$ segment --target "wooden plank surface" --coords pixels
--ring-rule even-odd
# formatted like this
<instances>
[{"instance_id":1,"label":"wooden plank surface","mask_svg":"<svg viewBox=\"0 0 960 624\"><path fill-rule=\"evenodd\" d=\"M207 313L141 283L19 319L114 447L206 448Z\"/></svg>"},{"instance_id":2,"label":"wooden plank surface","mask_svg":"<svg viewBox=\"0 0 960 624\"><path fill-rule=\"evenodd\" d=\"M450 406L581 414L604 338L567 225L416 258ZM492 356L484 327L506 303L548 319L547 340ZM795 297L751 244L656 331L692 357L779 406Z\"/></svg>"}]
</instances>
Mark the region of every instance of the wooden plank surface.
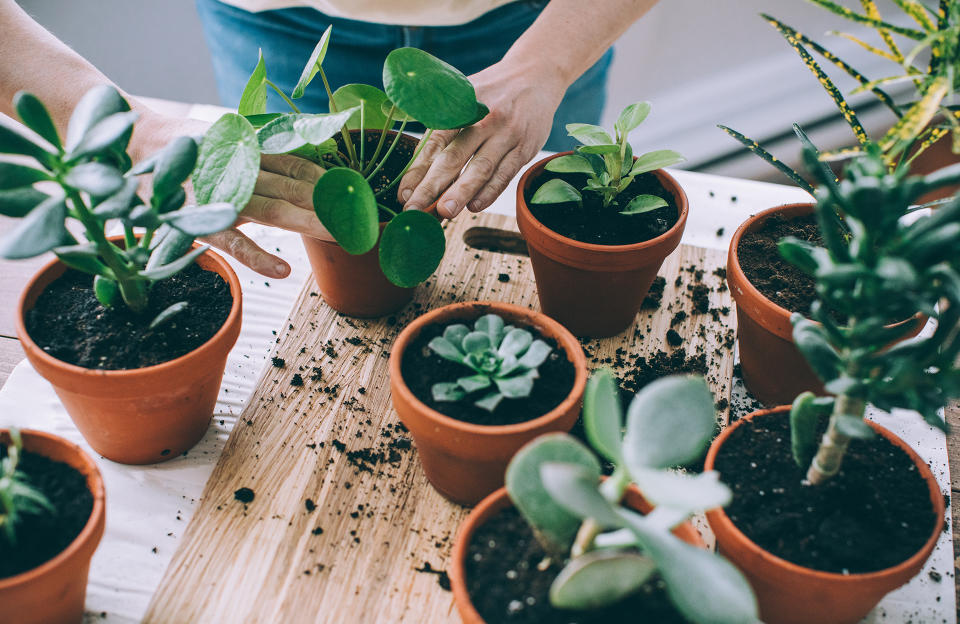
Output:
<instances>
[{"instance_id":1,"label":"wooden plank surface","mask_svg":"<svg viewBox=\"0 0 960 624\"><path fill-rule=\"evenodd\" d=\"M444 570L456 529L467 510L445 500L429 486L390 402L386 357L397 331L418 314L449 302L482 299L502 300L538 308L531 269L526 257L472 249L460 243L465 231L477 225L516 228L511 218L487 215L454 221L447 230L448 254L432 282L419 289L415 302L394 318L363 322L336 315L307 284L278 340L274 355L284 360L284 368L269 368L260 380L207 485L202 500L146 613L146 622L316 621L321 622L457 622L451 594L440 586L444 578L429 571ZM612 339L589 341L585 346L593 366L615 364L619 354L621 375L633 367L636 359L665 348L665 336L675 314L684 309L690 318L674 326L692 351L700 344L729 339L733 315L719 310L730 305L728 292L716 290L710 295L717 314L694 314L687 287L696 277L680 268L693 265L707 269L702 279L717 286L721 279L711 273L725 262L721 252L681 246L660 272L668 277L661 310L641 313L634 329ZM708 377L718 397L729 398L732 352L705 353L710 372ZM235 499L236 490L249 487L256 497L247 505ZM321 380L311 378L319 369Z\"/></svg>"},{"instance_id":2,"label":"wooden plank surface","mask_svg":"<svg viewBox=\"0 0 960 624\"><path fill-rule=\"evenodd\" d=\"M0 388L4 384L15 366L25 357L18 340L12 338L0 337Z\"/></svg>"}]
</instances>

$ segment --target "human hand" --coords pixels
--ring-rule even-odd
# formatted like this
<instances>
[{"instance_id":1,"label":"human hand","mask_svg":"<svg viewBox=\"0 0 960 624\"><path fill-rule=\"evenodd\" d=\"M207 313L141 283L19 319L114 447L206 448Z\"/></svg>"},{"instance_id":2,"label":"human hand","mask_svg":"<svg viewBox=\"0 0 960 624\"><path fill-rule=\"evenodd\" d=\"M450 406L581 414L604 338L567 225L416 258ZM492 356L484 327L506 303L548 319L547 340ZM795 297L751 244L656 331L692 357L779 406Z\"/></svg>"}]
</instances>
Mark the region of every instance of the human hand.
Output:
<instances>
[{"instance_id":1,"label":"human hand","mask_svg":"<svg viewBox=\"0 0 960 624\"><path fill-rule=\"evenodd\" d=\"M491 112L477 124L461 130L434 131L398 187L398 199L406 209L424 209L439 197L438 212L441 217L454 218L465 206L472 212L479 212L488 207L504 190L523 165L529 162L544 145L551 131L553 117L564 95L566 85L559 75L541 65L512 65L502 61L470 77L477 91L478 99L488 106Z\"/></svg>"}]
</instances>

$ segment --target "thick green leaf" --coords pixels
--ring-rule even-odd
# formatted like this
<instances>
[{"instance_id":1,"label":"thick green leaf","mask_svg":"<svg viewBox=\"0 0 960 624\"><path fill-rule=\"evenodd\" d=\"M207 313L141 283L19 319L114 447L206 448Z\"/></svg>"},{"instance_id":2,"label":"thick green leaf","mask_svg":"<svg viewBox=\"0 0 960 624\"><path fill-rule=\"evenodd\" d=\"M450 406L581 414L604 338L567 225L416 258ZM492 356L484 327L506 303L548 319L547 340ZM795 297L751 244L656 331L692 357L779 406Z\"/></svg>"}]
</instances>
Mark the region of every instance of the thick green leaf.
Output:
<instances>
[{"instance_id":1,"label":"thick green leaf","mask_svg":"<svg viewBox=\"0 0 960 624\"><path fill-rule=\"evenodd\" d=\"M51 197L35 208L14 227L0 243L0 257L13 260L34 257L70 242L72 238L64 226L64 222L67 216L67 207L62 197Z\"/></svg>"},{"instance_id":2,"label":"thick green leaf","mask_svg":"<svg viewBox=\"0 0 960 624\"><path fill-rule=\"evenodd\" d=\"M595 145L616 145L616 143L606 130L599 126L590 124L580 123L572 123L566 125L566 129L569 135L577 140L586 146Z\"/></svg>"},{"instance_id":3,"label":"thick green leaf","mask_svg":"<svg viewBox=\"0 0 960 624\"><path fill-rule=\"evenodd\" d=\"M545 170L557 173L583 173L589 175L594 175L594 169L590 162L585 158L576 154L563 156L550 160L545 166Z\"/></svg>"},{"instance_id":4,"label":"thick green leaf","mask_svg":"<svg viewBox=\"0 0 960 624\"><path fill-rule=\"evenodd\" d=\"M182 301L170 305L159 313L149 324L149 329L155 329L171 321L188 307L188 302Z\"/></svg>"},{"instance_id":5,"label":"thick green leaf","mask_svg":"<svg viewBox=\"0 0 960 624\"><path fill-rule=\"evenodd\" d=\"M626 466L632 475L646 468L665 468L686 464L699 458L714 434L716 423L713 396L702 377L690 375L677 375L661 378L647 385L636 395L628 409L626 430L623 446L623 454Z\"/></svg>"},{"instance_id":6,"label":"thick green leaf","mask_svg":"<svg viewBox=\"0 0 960 624\"><path fill-rule=\"evenodd\" d=\"M122 188L99 203L95 205L92 212L99 219L103 220L126 217L133 206L141 204L141 200L136 195L139 185L139 180L136 178L125 178Z\"/></svg>"},{"instance_id":7,"label":"thick green leaf","mask_svg":"<svg viewBox=\"0 0 960 624\"><path fill-rule=\"evenodd\" d=\"M493 384L489 376L481 374L459 378L456 383L467 393L471 393L488 388Z\"/></svg>"},{"instance_id":8,"label":"thick green leaf","mask_svg":"<svg viewBox=\"0 0 960 624\"><path fill-rule=\"evenodd\" d=\"M624 209L620 211L620 214L627 215L634 215L641 214L655 210L664 207L668 205L667 201L660 197L653 195L640 195L633 198Z\"/></svg>"},{"instance_id":9,"label":"thick green leaf","mask_svg":"<svg viewBox=\"0 0 960 624\"><path fill-rule=\"evenodd\" d=\"M516 357L525 352L531 345L533 341L532 334L528 331L518 328L514 328L506 334L498 348L497 353L501 358L509 355Z\"/></svg>"},{"instance_id":10,"label":"thick green leaf","mask_svg":"<svg viewBox=\"0 0 960 624\"><path fill-rule=\"evenodd\" d=\"M533 388L534 379L538 376L536 372L531 370L524 374L512 377L505 378L495 377L494 381L500 393L507 398L524 398L530 396Z\"/></svg>"},{"instance_id":11,"label":"thick green leaf","mask_svg":"<svg viewBox=\"0 0 960 624\"><path fill-rule=\"evenodd\" d=\"M359 129L361 125L361 117L359 107L363 105L363 121L366 130L381 130L387 124L387 116L382 109L383 105L388 99L384 92L373 86L362 84L348 84L337 89L333 94L333 101L338 111L342 111L350 109L356 109L345 124L348 129Z\"/></svg>"},{"instance_id":12,"label":"thick green leaf","mask_svg":"<svg viewBox=\"0 0 960 624\"><path fill-rule=\"evenodd\" d=\"M797 313L791 316L794 343L821 380L828 381L836 378L842 364L840 357L830 344L828 339L821 327Z\"/></svg>"},{"instance_id":13,"label":"thick green leaf","mask_svg":"<svg viewBox=\"0 0 960 624\"><path fill-rule=\"evenodd\" d=\"M101 275L110 273L109 269L100 260L96 245L89 242L83 244L58 247L53 250L59 259L65 264L70 267L88 274Z\"/></svg>"},{"instance_id":14,"label":"thick green leaf","mask_svg":"<svg viewBox=\"0 0 960 624\"><path fill-rule=\"evenodd\" d=\"M814 275L821 265L830 265L830 260L827 250L791 236L779 240L778 249L782 257L809 275Z\"/></svg>"},{"instance_id":15,"label":"thick green leaf","mask_svg":"<svg viewBox=\"0 0 960 624\"><path fill-rule=\"evenodd\" d=\"M552 583L549 594L550 603L554 608L586 611L597 609L616 603L635 593L656 572L656 565L652 559L636 553L613 551L593 551L571 560Z\"/></svg>"},{"instance_id":16,"label":"thick green leaf","mask_svg":"<svg viewBox=\"0 0 960 624\"><path fill-rule=\"evenodd\" d=\"M458 323L447 326L444 330L443 337L454 345L460 345L463 339L471 330L464 324Z\"/></svg>"},{"instance_id":17,"label":"thick green leaf","mask_svg":"<svg viewBox=\"0 0 960 624\"><path fill-rule=\"evenodd\" d=\"M191 174L196 166L198 151L197 143L190 137L184 136L175 139L166 146L159 154L154 167L153 184L153 191L155 195L165 196L180 188Z\"/></svg>"},{"instance_id":18,"label":"thick green leaf","mask_svg":"<svg viewBox=\"0 0 960 624\"><path fill-rule=\"evenodd\" d=\"M462 347L465 353L470 354L482 354L491 349L495 343L497 339L492 339L490 335L484 331L478 328L477 331L473 331L464 336L462 343Z\"/></svg>"},{"instance_id":19,"label":"thick green leaf","mask_svg":"<svg viewBox=\"0 0 960 624\"><path fill-rule=\"evenodd\" d=\"M612 155L614 154L619 155L620 150L620 146L616 144L599 144L595 145L584 145L577 148L577 153L580 154L608 155Z\"/></svg>"},{"instance_id":20,"label":"thick green leaf","mask_svg":"<svg viewBox=\"0 0 960 624\"><path fill-rule=\"evenodd\" d=\"M0 154L13 154L31 156L45 166L51 167L55 159L56 148L45 141L39 136L25 128L13 120L5 116L0 116Z\"/></svg>"},{"instance_id":21,"label":"thick green leaf","mask_svg":"<svg viewBox=\"0 0 960 624\"><path fill-rule=\"evenodd\" d=\"M188 206L182 209L164 214L161 218L161 221L170 225L180 231L193 237L207 236L230 228L236 220L237 212L233 204L224 202L195 206Z\"/></svg>"},{"instance_id":22,"label":"thick green leaf","mask_svg":"<svg viewBox=\"0 0 960 624\"><path fill-rule=\"evenodd\" d=\"M94 293L98 301L105 307L111 307L120 301L119 285L113 280L101 275L95 275L93 282Z\"/></svg>"},{"instance_id":23,"label":"thick green leaf","mask_svg":"<svg viewBox=\"0 0 960 624\"><path fill-rule=\"evenodd\" d=\"M31 187L34 183L51 179L50 175L43 170L20 164L3 160L0 160L0 191L4 191L26 187Z\"/></svg>"},{"instance_id":24,"label":"thick green leaf","mask_svg":"<svg viewBox=\"0 0 960 624\"><path fill-rule=\"evenodd\" d=\"M722 125L718 125L719 128L735 139L753 153L772 166L776 168L793 181L801 188L811 194L815 192L814 187L808 182L796 171L765 149L756 141L747 137L741 133L726 126Z\"/></svg>"},{"instance_id":25,"label":"thick green leaf","mask_svg":"<svg viewBox=\"0 0 960 624\"><path fill-rule=\"evenodd\" d=\"M114 87L107 85L99 85L89 90L80 100L74 109L69 121L65 145L66 152L73 152L87 133L97 124L109 116L119 113L130 111L129 105Z\"/></svg>"},{"instance_id":26,"label":"thick green leaf","mask_svg":"<svg viewBox=\"0 0 960 624\"><path fill-rule=\"evenodd\" d=\"M383 82L387 96L403 111L430 129L450 129L468 126L476 122L486 114L486 108L477 102L474 86L459 70L424 51L414 48L406 47L393 50L388 54L383 67Z\"/></svg>"},{"instance_id":27,"label":"thick green leaf","mask_svg":"<svg viewBox=\"0 0 960 624\"><path fill-rule=\"evenodd\" d=\"M111 166L96 162L89 162L75 166L69 170L63 180L68 186L96 197L106 197L114 194L124 187L124 178L118 170Z\"/></svg>"},{"instance_id":28,"label":"thick green leaf","mask_svg":"<svg viewBox=\"0 0 960 624\"><path fill-rule=\"evenodd\" d=\"M60 138L52 119L43 103L34 94L24 91L20 91L14 97L13 103L18 116L25 125L42 137L58 150L62 149Z\"/></svg>"},{"instance_id":29,"label":"thick green leaf","mask_svg":"<svg viewBox=\"0 0 960 624\"><path fill-rule=\"evenodd\" d=\"M438 355L446 359L459 363L463 363L464 355L459 346L461 341L453 341L445 335L434 337L427 346Z\"/></svg>"},{"instance_id":30,"label":"thick green leaf","mask_svg":"<svg viewBox=\"0 0 960 624\"><path fill-rule=\"evenodd\" d=\"M477 407L492 413L497 407L503 399L505 397L499 392L495 391L473 403Z\"/></svg>"},{"instance_id":31,"label":"thick green leaf","mask_svg":"<svg viewBox=\"0 0 960 624\"><path fill-rule=\"evenodd\" d=\"M154 269L170 263L187 253L193 244L194 238L164 224L154 237L155 244L152 248L151 255L145 267L149 270Z\"/></svg>"},{"instance_id":32,"label":"thick green leaf","mask_svg":"<svg viewBox=\"0 0 960 624\"><path fill-rule=\"evenodd\" d=\"M242 116L229 113L223 116L208 129L200 145L196 168L193 174L193 185L197 203L202 204L225 202L232 203L238 212L250 201L259 171L260 155L256 133L251 124Z\"/></svg>"},{"instance_id":33,"label":"thick green leaf","mask_svg":"<svg viewBox=\"0 0 960 624\"><path fill-rule=\"evenodd\" d=\"M454 402L462 400L466 396L467 392L458 383L450 382L441 382L434 384L431 388L431 393L434 401L443 402Z\"/></svg>"},{"instance_id":34,"label":"thick green leaf","mask_svg":"<svg viewBox=\"0 0 960 624\"><path fill-rule=\"evenodd\" d=\"M690 474L668 470L641 469L633 476L637 485L643 493L645 498L656 507L665 507L677 510L686 515L728 505L732 496L730 489L719 480L719 474L715 471L710 471L699 474Z\"/></svg>"},{"instance_id":35,"label":"thick green leaf","mask_svg":"<svg viewBox=\"0 0 960 624\"><path fill-rule=\"evenodd\" d=\"M602 369L592 374L586 386L583 403L583 422L586 435L592 447L602 456L615 464L622 464L623 411L621 406L617 381L609 369Z\"/></svg>"},{"instance_id":36,"label":"thick green leaf","mask_svg":"<svg viewBox=\"0 0 960 624\"><path fill-rule=\"evenodd\" d=\"M310 83L318 72L324 59L327 50L332 29L332 24L325 31L313 51L305 66L292 94L293 99L300 99L304 94L305 89Z\"/></svg>"},{"instance_id":37,"label":"thick green leaf","mask_svg":"<svg viewBox=\"0 0 960 624\"><path fill-rule=\"evenodd\" d=\"M852 438L865 439L869 439L876 436L876 432L865 422L863 418L852 414L839 414L836 419L836 426L838 431L844 435Z\"/></svg>"},{"instance_id":38,"label":"thick green leaf","mask_svg":"<svg viewBox=\"0 0 960 624\"><path fill-rule=\"evenodd\" d=\"M574 538L581 523L578 517L568 512L553 499L543 485L540 468L544 463L555 462L579 465L599 475L601 466L594 454L582 444L567 434L551 433L540 436L520 449L511 460L506 471L506 488L512 501L534 531L538 539L550 553L558 553L568 549Z\"/></svg>"},{"instance_id":39,"label":"thick green leaf","mask_svg":"<svg viewBox=\"0 0 960 624\"><path fill-rule=\"evenodd\" d=\"M652 105L648 102L644 101L628 105L620 114L614 126L622 136L625 136L640 125L646 119L650 112Z\"/></svg>"},{"instance_id":40,"label":"thick green leaf","mask_svg":"<svg viewBox=\"0 0 960 624\"><path fill-rule=\"evenodd\" d=\"M812 460L817 448L817 440L816 431L818 419L823 410L817 404L816 396L811 392L804 392L796 397L793 403L790 414L791 436L791 449L794 460L798 467L802 469L807 468Z\"/></svg>"},{"instance_id":41,"label":"thick green leaf","mask_svg":"<svg viewBox=\"0 0 960 624\"><path fill-rule=\"evenodd\" d=\"M295 121L303 115L292 113L277 118L264 126L257 133L260 151L264 154L278 154L287 153L305 146L308 142L295 128Z\"/></svg>"},{"instance_id":42,"label":"thick green leaf","mask_svg":"<svg viewBox=\"0 0 960 624\"><path fill-rule=\"evenodd\" d=\"M303 115L296 118L293 123L294 131L309 144L320 144L328 140L338 133L347 121L355 112L359 112L359 108L349 108L337 113L313 115Z\"/></svg>"},{"instance_id":43,"label":"thick green leaf","mask_svg":"<svg viewBox=\"0 0 960 624\"><path fill-rule=\"evenodd\" d=\"M579 190L563 180L556 178L548 181L538 188L531 198L530 203L535 204L557 204L582 201L582 196Z\"/></svg>"},{"instance_id":44,"label":"thick green leaf","mask_svg":"<svg viewBox=\"0 0 960 624\"><path fill-rule=\"evenodd\" d=\"M360 173L347 168L338 167L328 170L318 181L314 189L313 200L315 212L322 223L334 238L348 253L356 255L368 252L376 245L379 233L378 211L374 194L369 185Z\"/></svg>"},{"instance_id":45,"label":"thick green leaf","mask_svg":"<svg viewBox=\"0 0 960 624\"><path fill-rule=\"evenodd\" d=\"M68 154L69 160L74 161L86 157L96 155L104 155L116 150L125 152L134 124L139 115L135 110L114 114L104 118L86 132L80 141Z\"/></svg>"},{"instance_id":46,"label":"thick green leaf","mask_svg":"<svg viewBox=\"0 0 960 624\"><path fill-rule=\"evenodd\" d=\"M531 369L539 367L547 358L553 349L544 341L537 339L530 346L524 354L519 358L518 363L525 368Z\"/></svg>"},{"instance_id":47,"label":"thick green leaf","mask_svg":"<svg viewBox=\"0 0 960 624\"><path fill-rule=\"evenodd\" d=\"M554 501L569 512L583 519L592 519L604 528L621 528L624 524L617 514L614 506L604 497L599 488L600 482L600 474L591 468L576 464L553 462L545 462L540 467L540 474L544 487Z\"/></svg>"},{"instance_id":48,"label":"thick green leaf","mask_svg":"<svg viewBox=\"0 0 960 624\"><path fill-rule=\"evenodd\" d=\"M25 216L34 208L50 198L50 196L31 187L23 187L5 191L0 191L0 215L17 218Z\"/></svg>"},{"instance_id":49,"label":"thick green leaf","mask_svg":"<svg viewBox=\"0 0 960 624\"><path fill-rule=\"evenodd\" d=\"M438 220L429 214L416 210L409 210L401 213L392 219L384 229L380 243L379 254L380 264L385 276L394 284L401 287L413 287L429 278L440 264L445 250L445 237L443 229Z\"/></svg>"},{"instance_id":50,"label":"thick green leaf","mask_svg":"<svg viewBox=\"0 0 960 624\"><path fill-rule=\"evenodd\" d=\"M475 325L475 331L483 333L487 335L491 345L499 345L500 342L506 330L503 318L496 314L485 314L476 320Z\"/></svg>"},{"instance_id":51,"label":"thick green leaf","mask_svg":"<svg viewBox=\"0 0 960 624\"><path fill-rule=\"evenodd\" d=\"M152 281L157 281L169 278L184 269L191 264L201 255L209 249L209 245L202 245L185 255L167 264L153 268L145 269L139 272L140 276Z\"/></svg>"},{"instance_id":52,"label":"thick green leaf","mask_svg":"<svg viewBox=\"0 0 960 624\"><path fill-rule=\"evenodd\" d=\"M260 115L266 113L267 95L267 77L265 64L262 52L262 48L258 52L258 61L250 77L243 90L238 107L238 114L245 116L254 115Z\"/></svg>"},{"instance_id":53,"label":"thick green leaf","mask_svg":"<svg viewBox=\"0 0 960 624\"><path fill-rule=\"evenodd\" d=\"M640 155L631 167L631 175L637 175L677 164L686 160L682 155L677 152L670 150L657 150Z\"/></svg>"}]
</instances>

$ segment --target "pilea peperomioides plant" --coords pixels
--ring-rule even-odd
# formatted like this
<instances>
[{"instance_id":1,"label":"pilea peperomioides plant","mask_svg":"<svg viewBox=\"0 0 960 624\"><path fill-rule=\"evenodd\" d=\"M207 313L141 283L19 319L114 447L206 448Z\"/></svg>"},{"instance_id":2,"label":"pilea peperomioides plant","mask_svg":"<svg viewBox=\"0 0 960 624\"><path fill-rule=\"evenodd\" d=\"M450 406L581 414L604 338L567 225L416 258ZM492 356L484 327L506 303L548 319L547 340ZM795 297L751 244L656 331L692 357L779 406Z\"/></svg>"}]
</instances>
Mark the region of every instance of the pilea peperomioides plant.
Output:
<instances>
[{"instance_id":1,"label":"pilea peperomioides plant","mask_svg":"<svg viewBox=\"0 0 960 624\"><path fill-rule=\"evenodd\" d=\"M431 340L428 346L434 352L445 359L467 366L475 371L474 375L462 377L455 382L436 383L431 389L435 401L461 401L475 396L477 392L486 391L482 397L474 401L474 405L492 413L504 398L525 398L531 394L535 380L538 376L538 368L553 350L544 340L534 339L530 331L506 325L501 317L495 314L488 314L481 317L475 322L473 330L463 324L454 324L447 327L442 335Z\"/></svg>"},{"instance_id":2,"label":"pilea peperomioides plant","mask_svg":"<svg viewBox=\"0 0 960 624\"><path fill-rule=\"evenodd\" d=\"M960 198L908 224L903 217L914 211L913 202L926 192L960 182L960 164L924 176L909 177L905 165L890 172L880 147L870 144L845 170L844 180L838 184L822 184L817 191L817 216L838 212L849 225L849 241L825 235L825 249L788 237L779 243L782 256L816 278L817 300L811 308L812 321L799 314L792 315L794 341L833 397L816 398L809 392L796 397L791 414L793 456L801 468L808 466L807 480L816 485L837 475L850 439L875 435L863 419L867 402L885 411L901 408L918 411L929 424L946 429L939 411L951 397L960 396L960 369L956 365L960 344ZM936 332L888 347L911 330L911 324L887 325L893 319L906 319L919 311L937 320ZM815 435L818 419L828 413L830 422L819 444ZM804 152L809 165L816 165L816 153ZM810 169L825 176L817 166Z\"/></svg>"},{"instance_id":3,"label":"pilea peperomioides plant","mask_svg":"<svg viewBox=\"0 0 960 624\"><path fill-rule=\"evenodd\" d=\"M671 601L681 614L697 624L738 624L758 622L756 602L745 578L724 558L681 541L670 530L697 512L727 504L732 492L719 481L716 471L694 475L669 470L699 458L715 432L716 420L712 395L701 377L675 375L652 382L633 398L624 421L615 377L608 371L599 371L589 380L585 394L583 416L587 437L596 451L616 466L612 476L603 482L599 460L588 448L567 434L548 434L533 441L518 452L507 469L506 484L511 499L530 526L550 557L567 563L550 588L550 602L556 608L586 610L613 604L634 593L656 573L664 580ZM654 509L644 516L620 504L630 483L635 483Z\"/></svg>"},{"instance_id":4,"label":"pilea peperomioides plant","mask_svg":"<svg viewBox=\"0 0 960 624\"><path fill-rule=\"evenodd\" d=\"M620 114L615 124L613 137L603 128L592 124L573 123L566 126L569 135L582 143L573 154L553 159L546 164L545 169L550 172L583 174L587 175L587 183L581 190L561 179L551 179L537 189L530 200L535 204L552 204L583 201L583 193L591 192L601 196L603 208L610 207L631 184L636 176L685 161L684 157L672 150L659 150L643 154L634 161L632 148L628 140L628 135L645 120L651 109L650 102L638 102L627 106ZM625 205L617 207L622 214L629 215L645 213L668 205L663 198L653 195L643 194L633 198Z\"/></svg>"},{"instance_id":5,"label":"pilea peperomioides plant","mask_svg":"<svg viewBox=\"0 0 960 624\"><path fill-rule=\"evenodd\" d=\"M17 524L22 521L22 515L33 515L44 512L54 513L54 508L45 495L30 484L26 476L18 469L23 443L18 429L10 429L11 444L6 447L6 455L0 462L0 529L9 543L15 543Z\"/></svg>"},{"instance_id":6,"label":"pilea peperomioides plant","mask_svg":"<svg viewBox=\"0 0 960 624\"><path fill-rule=\"evenodd\" d=\"M150 286L183 270L209 247L202 246L190 251L194 237L212 234L230 227L251 196L260 166L254 128L239 115L225 114L199 141L189 137L177 137L158 153L133 167L127 149L137 116L113 86L96 86L83 96L71 116L66 138L62 141L44 105L34 95L20 91L13 101L18 115L30 132L0 119L0 153L33 158L40 168L12 160L0 159L0 214L23 219L0 244L0 257L11 259L29 258L52 250L66 266L93 275L95 296L104 306L125 305L135 313L146 310ZM107 238L107 223L116 220L122 223L125 246L117 246ZM151 199L145 202L138 194L141 175L153 173ZM183 302L174 304L155 317L154 324L163 323L186 306ZM80 242L65 227L69 218L81 222L86 240ZM187 196L182 185L192 176L197 205L184 206ZM50 194L33 187L40 182L59 186L60 193ZM138 240L134 228L144 228Z\"/></svg>"},{"instance_id":7,"label":"pilea peperomioides plant","mask_svg":"<svg viewBox=\"0 0 960 624\"><path fill-rule=\"evenodd\" d=\"M327 29L310 57L297 84L289 97L268 79L262 54L247 84L238 109L256 125L262 125L257 134L262 154L291 153L314 161L328 168L315 187L314 206L318 218L344 250L355 255L367 253L379 244L379 260L385 276L396 285L410 288L426 280L440 264L446 246L443 231L436 218L420 211L395 212L383 201L405 174L434 130L466 127L485 117L489 110L477 100L473 84L454 67L419 49L406 47L391 51L383 66L384 91L366 84L349 84L332 91L322 65L333 27ZM426 135L405 166L386 183L377 183L385 164L402 139L405 126L413 120L427 127ZM293 100L303 97L306 87L319 74L329 99L329 113L302 113ZM268 87L279 93L293 112L284 114L265 114ZM368 154L365 133L380 133L375 148ZM388 222L381 235L381 215ZM396 134L390 139L389 132L399 123Z\"/></svg>"}]
</instances>

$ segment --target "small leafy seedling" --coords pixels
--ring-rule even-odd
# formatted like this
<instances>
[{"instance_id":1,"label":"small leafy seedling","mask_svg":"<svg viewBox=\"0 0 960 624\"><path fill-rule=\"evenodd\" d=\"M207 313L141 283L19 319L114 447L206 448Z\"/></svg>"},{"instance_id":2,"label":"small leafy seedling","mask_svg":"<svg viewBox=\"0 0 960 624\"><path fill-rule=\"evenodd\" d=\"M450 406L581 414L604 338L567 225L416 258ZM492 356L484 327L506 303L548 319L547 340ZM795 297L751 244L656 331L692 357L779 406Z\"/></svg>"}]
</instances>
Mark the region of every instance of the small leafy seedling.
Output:
<instances>
[{"instance_id":1,"label":"small leafy seedling","mask_svg":"<svg viewBox=\"0 0 960 624\"><path fill-rule=\"evenodd\" d=\"M522 448L509 464L505 481L510 498L532 529L551 559L541 566L544 570L554 559L566 565L550 586L549 599L555 608L589 610L614 604L637 591L656 573L664 580L669 598L681 614L697 624L741 624L758 622L757 605L748 582L735 567L718 555L683 542L670 531L694 513L728 504L732 494L713 471L693 476L668 469L698 459L713 436L716 423L712 394L700 376L670 376L649 384L632 399L624 422L616 378L606 369L591 376L584 397L583 419L587 436L595 451L616 466L612 476L602 482L600 461L586 446L567 434L545 434ZM655 508L644 516L620 504L632 481Z\"/></svg>"},{"instance_id":2,"label":"small leafy seedling","mask_svg":"<svg viewBox=\"0 0 960 624\"><path fill-rule=\"evenodd\" d=\"M96 86L82 97L71 115L65 141L60 137L45 106L32 93L20 92L14 98L15 110L27 129L0 118L0 153L33 158L39 168L11 159L0 159L0 214L23 219L0 243L0 257L19 260L52 251L67 266L94 276L93 291L104 306L125 305L136 314L146 311L150 286L183 270L209 247L203 245L191 251L194 237L212 234L230 228L251 196L260 166L254 128L240 115L226 114L198 141L190 137L177 137L158 153L134 166L127 152L137 115L113 86ZM125 245L119 246L106 238L107 222L122 222ZM168 320L185 305L179 301L160 313L153 321L154 326ZM142 175L152 173L150 201L145 201L138 195ZM192 176L197 205L184 206L187 196L182 185ZM83 226L85 240L79 242L65 225L72 218ZM61 192L50 194L34 187L38 183L52 183ZM135 227L144 228L138 240Z\"/></svg>"},{"instance_id":3,"label":"small leafy seedling","mask_svg":"<svg viewBox=\"0 0 960 624\"><path fill-rule=\"evenodd\" d=\"M452 402L464 400L486 390L483 397L474 401L474 405L492 413L504 398L516 399L530 396L535 381L538 377L538 368L553 350L544 340L534 339L530 331L507 325L499 315L488 314L481 317L475 322L473 330L463 324L454 324L447 327L442 335L432 339L428 345L431 350L441 357L468 367L475 371L474 375L462 377L455 382L436 383L432 388L432 394L435 401Z\"/></svg>"},{"instance_id":4,"label":"small leafy seedling","mask_svg":"<svg viewBox=\"0 0 960 624\"><path fill-rule=\"evenodd\" d=\"M0 462L0 530L10 545L16 543L16 531L18 523L23 522L23 516L36 515L43 513L54 513L55 509L43 493L31 485L27 477L18 467L22 453L22 441L19 430L10 428L9 433L12 442L6 448L7 454Z\"/></svg>"},{"instance_id":5,"label":"small leafy seedling","mask_svg":"<svg viewBox=\"0 0 960 624\"><path fill-rule=\"evenodd\" d=\"M385 276L396 285L410 288L426 280L437 269L445 251L445 236L438 220L422 211L408 211L398 214L383 203L383 198L399 183L434 130L462 128L479 121L490 111L476 99L474 87L460 71L426 52L410 47L393 50L386 58L383 68L384 91L366 84L349 84L332 91L323 68L323 62L333 27L327 29L307 63L299 81L289 97L268 79L262 53L242 95L238 111L260 127L258 135L261 152L267 154L289 153L316 161L328 169L314 189L314 209L320 221L346 252L357 255L371 251L379 243L379 261ZM375 179L402 139L405 126L412 121L420 122L428 131L408 162L390 182L373 188ZM315 76L320 76L329 100L329 113L302 113L293 101L301 97ZM277 91L293 112L285 114L266 114L267 87ZM366 153L365 133L376 132L380 136L371 154ZM389 216L381 234L380 215ZM390 131L399 123L399 128L390 140ZM339 134L340 146L333 138Z\"/></svg>"},{"instance_id":6,"label":"small leafy seedling","mask_svg":"<svg viewBox=\"0 0 960 624\"><path fill-rule=\"evenodd\" d=\"M551 179L538 188L531 198L532 204L556 204L572 202L583 203L583 193L591 192L601 196L603 208L611 206L639 175L682 162L686 159L675 151L661 150L646 153L634 160L632 148L627 138L646 119L651 109L650 102L639 102L627 106L621 113L615 124L615 136L611 137L606 130L596 125L576 123L566 125L569 135L583 144L575 149L575 153L553 159L546 164L545 169L553 173L574 174L584 174L588 177L585 185L581 190L559 178ZM654 195L643 194L633 198L624 206L619 206L619 213L626 215L642 214L668 205L665 199Z\"/></svg>"}]
</instances>

